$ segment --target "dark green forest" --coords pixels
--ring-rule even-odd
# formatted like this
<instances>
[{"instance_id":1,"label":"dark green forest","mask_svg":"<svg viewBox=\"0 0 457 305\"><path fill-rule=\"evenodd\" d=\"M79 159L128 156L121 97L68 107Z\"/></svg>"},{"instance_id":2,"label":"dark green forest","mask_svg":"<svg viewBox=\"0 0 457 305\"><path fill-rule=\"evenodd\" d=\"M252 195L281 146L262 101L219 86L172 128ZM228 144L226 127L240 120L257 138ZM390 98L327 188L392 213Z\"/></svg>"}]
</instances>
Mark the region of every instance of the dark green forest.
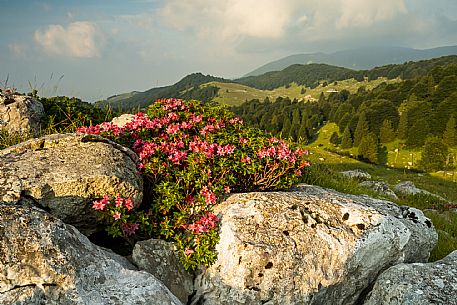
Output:
<instances>
[{"instance_id":1,"label":"dark green forest","mask_svg":"<svg viewBox=\"0 0 457 305\"><path fill-rule=\"evenodd\" d=\"M370 81L382 77L386 77L392 79L399 77L404 80L418 77L426 75L437 66L442 66L452 64L457 64L457 56L445 56L443 57L415 62L407 62L403 64L393 64L374 68L370 70L360 70L358 71L345 68L322 64L293 65L281 71L270 72L257 76L253 76L241 78L234 81L238 83L259 89L267 90L271 90L282 86L286 86L294 82L299 85L313 88L318 86L321 81L333 82L353 78L361 82L366 76Z\"/></svg>"},{"instance_id":2,"label":"dark green forest","mask_svg":"<svg viewBox=\"0 0 457 305\"><path fill-rule=\"evenodd\" d=\"M336 123L339 128L339 134L332 135L332 143L346 149L354 146L359 148L359 157L374 163L382 163L386 160L382 156L383 144L391 142L397 139L403 141L406 147L419 149L423 147L427 140L433 137L446 147L451 147L457 145L456 121L457 117L457 64L450 64L442 66L436 66L424 75L393 84L383 83L369 92L362 86L354 95L345 90L331 94L326 98L322 94L317 103L306 103L279 97L275 102L254 100L245 103L240 106L231 108L234 113L242 117L250 124L282 137L305 143L313 141L320 127L327 121ZM415 73L410 70L413 65L407 65L407 73Z\"/></svg>"},{"instance_id":3,"label":"dark green forest","mask_svg":"<svg viewBox=\"0 0 457 305\"><path fill-rule=\"evenodd\" d=\"M125 112L130 112L145 108L157 99L164 98L198 99L204 101L210 101L217 95L218 87L208 86L200 88L200 85L213 81L224 82L228 82L228 80L221 78L208 75L204 75L201 73L194 73L189 75L188 75L175 84L170 86L153 88L144 92L140 92L125 99L110 103L109 100L98 101L96 104L98 107L102 108L108 105L115 110Z\"/></svg>"}]
</instances>

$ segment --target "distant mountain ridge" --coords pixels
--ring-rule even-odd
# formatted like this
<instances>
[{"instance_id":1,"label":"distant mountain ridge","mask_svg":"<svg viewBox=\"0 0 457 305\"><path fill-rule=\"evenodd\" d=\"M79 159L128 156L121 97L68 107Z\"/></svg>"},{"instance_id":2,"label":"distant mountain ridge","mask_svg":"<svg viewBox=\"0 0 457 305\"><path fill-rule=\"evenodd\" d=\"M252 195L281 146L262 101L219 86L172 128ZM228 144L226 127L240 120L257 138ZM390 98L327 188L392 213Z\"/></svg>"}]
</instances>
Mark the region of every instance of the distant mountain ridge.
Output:
<instances>
[{"instance_id":1,"label":"distant mountain ridge","mask_svg":"<svg viewBox=\"0 0 457 305\"><path fill-rule=\"evenodd\" d=\"M369 81L380 77L408 79L424 76L437 67L452 64L457 65L457 55L453 55L415 62L410 61L402 64L391 64L369 70L356 70L324 64L292 65L280 71L273 71L257 76L244 77L239 79L230 80L200 73L191 73L173 85L162 87L153 88L143 92L134 92L117 95L105 100L96 102L96 106L103 108L104 106L109 105L115 110L125 112L137 111L148 106L157 99L166 98L198 99L205 101L212 101L217 95L220 88L207 83L213 82L236 83L262 90L270 90L295 83L298 85L313 88L323 81L331 82L354 78L359 81L367 77Z\"/></svg>"},{"instance_id":2,"label":"distant mountain ridge","mask_svg":"<svg viewBox=\"0 0 457 305\"><path fill-rule=\"evenodd\" d=\"M204 75L201 73L193 73L186 76L173 85L153 88L143 92L137 92L135 91L131 93L121 94L95 103L98 107L102 107L109 105L116 110L131 110L146 107L157 99L173 97L180 98L187 98L185 92L199 85L214 81L221 82L228 82L229 80L209 75Z\"/></svg>"},{"instance_id":3,"label":"distant mountain ridge","mask_svg":"<svg viewBox=\"0 0 457 305\"><path fill-rule=\"evenodd\" d=\"M273 71L280 71L294 64L302 64L319 63L337 66L357 70L368 70L378 66L393 64L400 64L409 61L414 61L423 60L450 55L457 55L457 46L448 46L422 50L402 47L369 47L340 51L332 53L323 53L297 54L285 57L275 61L266 64L245 75L245 77L252 76L256 76Z\"/></svg>"},{"instance_id":4,"label":"distant mountain ridge","mask_svg":"<svg viewBox=\"0 0 457 305\"><path fill-rule=\"evenodd\" d=\"M402 64L390 64L368 70L356 70L324 64L309 64L305 65L295 64L288 67L280 71L272 71L256 76L245 77L232 81L234 82L262 90L270 90L294 83L308 87L314 88L322 81L333 82L353 78L361 82L366 76L370 81L382 77L386 77L391 80L399 77L404 80L426 75L433 69L437 67L452 64L457 65L457 55L451 55L427 60L405 62Z\"/></svg>"}]
</instances>

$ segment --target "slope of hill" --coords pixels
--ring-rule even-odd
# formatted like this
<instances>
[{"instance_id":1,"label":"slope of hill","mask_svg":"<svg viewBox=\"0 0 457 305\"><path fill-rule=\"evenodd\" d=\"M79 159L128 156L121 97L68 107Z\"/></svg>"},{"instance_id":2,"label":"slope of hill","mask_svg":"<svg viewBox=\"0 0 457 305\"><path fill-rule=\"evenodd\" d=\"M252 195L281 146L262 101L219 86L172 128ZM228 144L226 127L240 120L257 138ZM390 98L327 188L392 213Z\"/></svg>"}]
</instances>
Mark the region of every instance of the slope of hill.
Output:
<instances>
[{"instance_id":1,"label":"slope of hill","mask_svg":"<svg viewBox=\"0 0 457 305\"><path fill-rule=\"evenodd\" d=\"M323 64L292 65L280 71L273 71L257 76L253 76L245 77L235 80L235 82L259 89L266 89L270 90L293 83L313 88L319 85L321 81L333 82L352 78L361 81L367 76L370 81L382 77L386 77L392 79L399 77L403 79L410 79L426 75L437 66L442 66L450 64L457 64L457 55L452 55L432 59L413 62L409 62L402 64L392 64L368 70L355 70Z\"/></svg>"},{"instance_id":2,"label":"slope of hill","mask_svg":"<svg viewBox=\"0 0 457 305\"><path fill-rule=\"evenodd\" d=\"M155 88L142 92L135 92L118 95L96 103L99 108L109 105L116 111L135 111L145 107L155 100L161 98L170 98L197 99L205 101L217 101L231 105L236 105L253 98L262 99L266 97L275 98L279 96L297 98L308 95L314 98L319 98L314 93L326 92L324 87L327 83L330 89L336 86L332 83L353 79L349 82L355 82L355 89L359 88L361 82L368 82L367 86L373 81L386 77L393 80L397 78L410 79L426 75L437 67L452 64L457 64L457 56L448 56L429 60L393 65L395 64L380 67L369 70L355 70L323 64L293 65L281 71L271 72L258 76L247 77L234 80L229 80L200 73L192 73L173 85ZM236 100L229 102L226 98L230 96L235 96ZM220 84L236 83L229 86L234 88L226 88ZM254 91L254 89L262 90L267 92ZM219 90L226 90L220 93ZM245 86L241 88L236 87Z\"/></svg>"},{"instance_id":3,"label":"slope of hill","mask_svg":"<svg viewBox=\"0 0 457 305\"><path fill-rule=\"evenodd\" d=\"M457 54L457 46L450 46L448 47L441 47L437 48L420 50L416 49L399 47L369 47L342 51L331 53L322 53L300 54L292 55L266 64L245 75L246 76L257 76L272 71L280 71L291 65L296 64L322 63L360 70L366 70L377 66L381 66L391 64L397 64L409 61L415 61L429 59L444 56Z\"/></svg>"},{"instance_id":4,"label":"slope of hill","mask_svg":"<svg viewBox=\"0 0 457 305\"><path fill-rule=\"evenodd\" d=\"M331 81L354 78L356 71L345 68L327 65L325 64L318 64L300 65L293 65L286 68L281 71L275 71L266 73L259 76L251 76L238 79L235 82L259 89L265 89L272 90L272 89L290 84L294 82L300 85L313 88L319 85L319 81L324 80Z\"/></svg>"},{"instance_id":5,"label":"slope of hill","mask_svg":"<svg viewBox=\"0 0 457 305\"><path fill-rule=\"evenodd\" d=\"M123 98L120 97L125 95L123 94L119 95L114 98L96 102L97 107L103 107L106 105L110 105L113 109L126 111L145 107L155 100L161 98L169 98L173 97L178 98L192 98L193 88L205 83L214 81L223 82L228 81L222 78L206 75L201 74L203 73L194 73L189 75L188 75L173 85L161 87L153 88L143 92L138 92L130 96ZM199 97L206 95L208 95L208 100L211 100L217 93L216 89L212 87L206 87L204 92L199 91L198 93Z\"/></svg>"},{"instance_id":6,"label":"slope of hill","mask_svg":"<svg viewBox=\"0 0 457 305\"><path fill-rule=\"evenodd\" d=\"M287 97L292 100L294 99L308 101L317 101L322 93L327 97L334 91L339 92L343 90L347 90L351 93L356 93L359 88L363 87L367 90L371 90L378 86L384 82L388 84L395 83L401 81L400 79L389 79L382 77L368 81L358 81L354 79L348 79L328 84L328 86L320 85L314 88L304 87L294 83L276 88L272 90L262 90L236 83L224 82L211 82L200 86L211 86L219 88L217 95L213 99L214 102L230 106L238 106L247 101L256 99L263 102L267 97L271 101L275 100L279 97Z\"/></svg>"}]
</instances>

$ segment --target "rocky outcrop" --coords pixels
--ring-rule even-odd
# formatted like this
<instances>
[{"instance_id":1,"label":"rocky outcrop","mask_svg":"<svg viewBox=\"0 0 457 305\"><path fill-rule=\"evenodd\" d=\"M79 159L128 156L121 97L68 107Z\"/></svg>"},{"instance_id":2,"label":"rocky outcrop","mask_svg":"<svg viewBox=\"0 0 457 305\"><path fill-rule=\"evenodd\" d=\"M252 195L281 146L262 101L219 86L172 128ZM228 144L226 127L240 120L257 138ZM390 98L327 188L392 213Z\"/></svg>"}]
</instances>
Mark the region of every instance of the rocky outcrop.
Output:
<instances>
[{"instance_id":1,"label":"rocky outcrop","mask_svg":"<svg viewBox=\"0 0 457 305\"><path fill-rule=\"evenodd\" d=\"M119 127L123 127L127 124L133 121L133 120L135 116L132 114L123 114L118 117L113 118L111 122L115 125Z\"/></svg>"},{"instance_id":2,"label":"rocky outcrop","mask_svg":"<svg viewBox=\"0 0 457 305\"><path fill-rule=\"evenodd\" d=\"M360 186L371 189L378 193L387 197L391 199L397 200L398 198L396 194L392 191L387 183L383 181L364 181L358 184L360 185Z\"/></svg>"},{"instance_id":3,"label":"rocky outcrop","mask_svg":"<svg viewBox=\"0 0 457 305\"><path fill-rule=\"evenodd\" d=\"M394 191L398 194L403 195L413 195L422 194L432 196L444 201L446 201L446 199L440 196L427 191L416 187L413 182L409 181L405 181L400 183L399 183L394 187Z\"/></svg>"},{"instance_id":4,"label":"rocky outcrop","mask_svg":"<svg viewBox=\"0 0 457 305\"><path fill-rule=\"evenodd\" d=\"M38 134L40 130L40 122L45 114L43 104L32 97L13 94L0 94L0 127L5 129L10 133L19 133L26 134L30 133L34 135Z\"/></svg>"},{"instance_id":5,"label":"rocky outcrop","mask_svg":"<svg viewBox=\"0 0 457 305\"><path fill-rule=\"evenodd\" d=\"M181 304L162 283L149 273L137 270L123 258L112 253L108 253L99 247L91 244L87 238L78 232L75 228L36 208L0 204L0 304L33 305L45 304L50 305L83 305L148 304L166 305Z\"/></svg>"},{"instance_id":6,"label":"rocky outcrop","mask_svg":"<svg viewBox=\"0 0 457 305\"><path fill-rule=\"evenodd\" d=\"M457 251L454 251L442 260L436 262L425 264L418 263L412 264L400 264L392 267L379 276L373 288L365 305L430 305L434 304L453 305L457 305Z\"/></svg>"},{"instance_id":7,"label":"rocky outcrop","mask_svg":"<svg viewBox=\"0 0 457 305\"><path fill-rule=\"evenodd\" d=\"M359 169L354 169L356 170L350 170L341 172L342 175L348 178L353 179L363 180L367 180L371 179L371 175Z\"/></svg>"},{"instance_id":8,"label":"rocky outcrop","mask_svg":"<svg viewBox=\"0 0 457 305\"><path fill-rule=\"evenodd\" d=\"M142 197L142 179L136 168L136 156L132 151L98 136L88 135L65 134L67 135L53 135L27 141L18 145L0 151L0 202L12 203L38 206L56 216L66 223L74 225L85 234L91 234L97 230L96 214L91 207L93 200L107 194L114 196L118 193L126 197L131 197L136 205L140 204Z\"/></svg>"},{"instance_id":9,"label":"rocky outcrop","mask_svg":"<svg viewBox=\"0 0 457 305\"><path fill-rule=\"evenodd\" d=\"M437 240L437 235L430 221L417 209L397 206L392 203L363 196L351 196L313 186L303 185L290 192L253 193L234 195L215 208L221 218L220 240L217 246L218 258L214 265L198 274L194 283L196 292L191 304L282 304L347 305L354 304L362 293L382 271L393 265L404 262L425 262Z\"/></svg>"},{"instance_id":10,"label":"rocky outcrop","mask_svg":"<svg viewBox=\"0 0 457 305\"><path fill-rule=\"evenodd\" d=\"M180 261L173 244L162 240L152 239L136 243L132 255L132 261L142 270L144 270L152 274L162 282L183 303L187 303L189 297L193 292L193 275L186 271Z\"/></svg>"}]
</instances>

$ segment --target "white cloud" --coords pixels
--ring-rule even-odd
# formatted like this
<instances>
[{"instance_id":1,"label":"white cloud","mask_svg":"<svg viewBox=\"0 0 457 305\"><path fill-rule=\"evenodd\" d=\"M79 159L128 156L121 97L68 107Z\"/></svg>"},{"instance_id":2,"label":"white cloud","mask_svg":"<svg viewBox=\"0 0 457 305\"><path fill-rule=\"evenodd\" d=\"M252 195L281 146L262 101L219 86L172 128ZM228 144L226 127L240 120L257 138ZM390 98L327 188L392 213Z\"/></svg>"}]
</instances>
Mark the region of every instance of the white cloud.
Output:
<instances>
[{"instance_id":1,"label":"white cloud","mask_svg":"<svg viewBox=\"0 0 457 305\"><path fill-rule=\"evenodd\" d=\"M34 35L34 39L37 44L41 46L44 50L50 54L62 55L71 57L86 58L98 57L104 42L104 38L103 35L95 24L91 22L75 22L69 24L67 28L65 28L61 25L50 25L44 30L37 30Z\"/></svg>"},{"instance_id":2,"label":"white cloud","mask_svg":"<svg viewBox=\"0 0 457 305\"><path fill-rule=\"evenodd\" d=\"M341 2L341 14L336 23L337 28L362 27L370 26L374 23L393 19L398 15L407 13L406 4L401 0L384 0L380 1L376 0L346 0Z\"/></svg>"},{"instance_id":3,"label":"white cloud","mask_svg":"<svg viewBox=\"0 0 457 305\"><path fill-rule=\"evenodd\" d=\"M12 43L7 45L12 55L17 58L22 58L26 57L26 52L28 48L28 46L24 44L18 43Z\"/></svg>"},{"instance_id":4,"label":"white cloud","mask_svg":"<svg viewBox=\"0 0 457 305\"><path fill-rule=\"evenodd\" d=\"M400 19L408 17L408 11L404 0L271 0L195 0L191 1L175 0L163 1L162 6L157 9L155 13L160 23L178 31L191 35L208 46L221 49L222 44L226 49L235 48L246 43L251 45L268 41L272 46L278 44L297 43L297 40L310 43L331 38L349 36L353 30L357 31L374 28L376 33L386 22L394 23Z\"/></svg>"},{"instance_id":5,"label":"white cloud","mask_svg":"<svg viewBox=\"0 0 457 305\"><path fill-rule=\"evenodd\" d=\"M255 0L200 0L190 1L172 0L166 2L164 6L159 10L159 15L164 23L179 30L188 30L195 31L199 36L232 40L244 37L265 38L276 38L282 36L285 32L291 12L290 7L286 1L270 0L265 0L260 2Z\"/></svg>"}]
</instances>

